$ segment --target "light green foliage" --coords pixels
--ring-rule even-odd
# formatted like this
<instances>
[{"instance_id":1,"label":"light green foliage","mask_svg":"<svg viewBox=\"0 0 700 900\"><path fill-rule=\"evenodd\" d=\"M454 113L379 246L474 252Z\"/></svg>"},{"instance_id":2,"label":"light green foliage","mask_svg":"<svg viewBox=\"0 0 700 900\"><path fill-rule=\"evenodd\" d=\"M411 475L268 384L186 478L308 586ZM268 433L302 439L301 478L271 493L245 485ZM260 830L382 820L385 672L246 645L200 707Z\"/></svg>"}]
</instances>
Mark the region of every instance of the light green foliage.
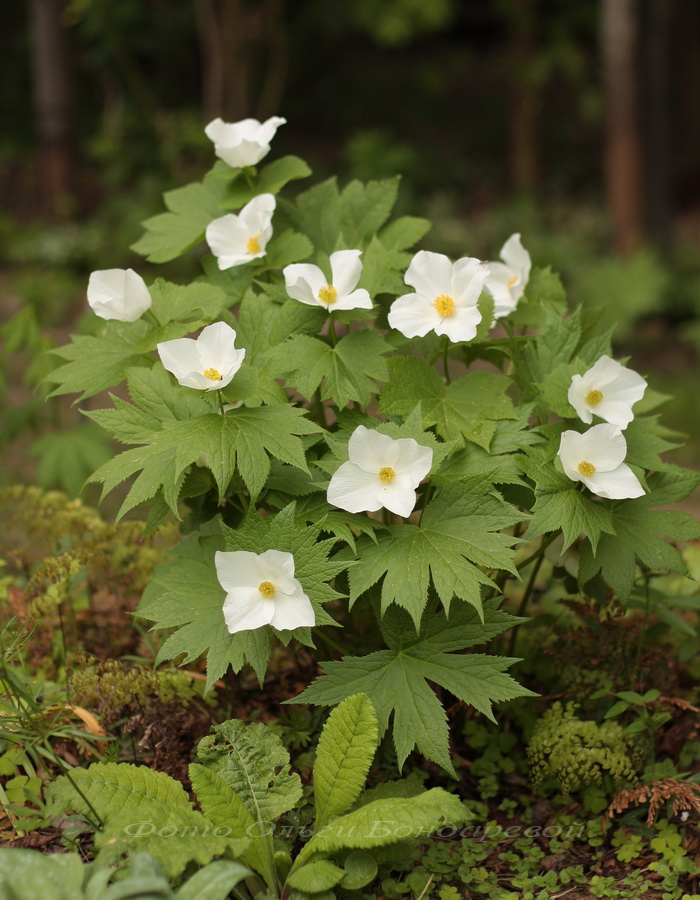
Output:
<instances>
[{"instance_id":1,"label":"light green foliage","mask_svg":"<svg viewBox=\"0 0 700 900\"><path fill-rule=\"evenodd\" d=\"M42 487L63 489L70 497L78 497L88 476L113 456L109 440L101 429L90 425L82 425L75 428L45 435L33 443L30 454L37 459L37 467L36 478Z\"/></svg>"},{"instance_id":2,"label":"light green foliage","mask_svg":"<svg viewBox=\"0 0 700 900\"><path fill-rule=\"evenodd\" d=\"M350 598L351 604L382 577L382 612L393 603L407 610L418 627L428 597L428 587L431 582L448 611L453 596L457 596L481 610L481 586L495 586L482 567L513 572L511 546L516 539L499 531L523 519L523 515L503 500L482 477L473 476L461 479L459 484L442 489L426 507L419 526L408 524L391 526L386 534L379 534L376 544L364 537L358 544L359 563L350 570Z\"/></svg>"},{"instance_id":3,"label":"light green foliage","mask_svg":"<svg viewBox=\"0 0 700 900\"><path fill-rule=\"evenodd\" d=\"M527 750L532 767L532 777L535 784L539 784L546 775L554 777L559 783L564 794L592 783L601 784L605 775L614 782L635 781L637 777L638 761L630 741L625 737L622 727L615 722L607 721L600 725L576 717L576 705L568 702L565 707L557 701L539 719L530 739Z\"/></svg>"},{"instance_id":4,"label":"light green foliage","mask_svg":"<svg viewBox=\"0 0 700 900\"><path fill-rule=\"evenodd\" d=\"M323 341L304 335L294 337L280 347L276 353L280 372L287 374L289 383L309 400L321 384L321 400L331 400L340 408L345 407L351 399L364 406L369 405L378 383L387 380L388 372L384 356L390 349L385 341L376 332L364 331L360 332L350 332L339 340L335 346L329 346Z\"/></svg>"},{"instance_id":5,"label":"light green foliage","mask_svg":"<svg viewBox=\"0 0 700 900\"><path fill-rule=\"evenodd\" d=\"M66 361L50 372L46 379L56 385L51 396L77 392L83 400L117 384L124 379L130 366L150 364L150 355L158 342L181 337L217 318L227 302L225 294L217 287L201 282L185 286L175 285L159 279L151 287L153 305L151 319L140 318L134 322L101 321L95 335L74 335L71 344L53 350L52 354Z\"/></svg>"},{"instance_id":6,"label":"light green foliage","mask_svg":"<svg viewBox=\"0 0 700 900\"><path fill-rule=\"evenodd\" d=\"M313 774L316 809L316 829L322 828L332 819L348 811L357 799L363 788L376 748L378 737L377 719L371 701L364 695L346 698L330 715L318 744Z\"/></svg>"},{"instance_id":7,"label":"light green foliage","mask_svg":"<svg viewBox=\"0 0 700 900\"><path fill-rule=\"evenodd\" d=\"M74 769L69 776L61 776L53 782L48 791L48 813L54 814L69 810L79 812L90 821L100 820L105 827L95 833L95 844L99 851L98 859L101 864L109 865L119 860L123 852L135 847L150 853L158 859L169 878L180 874L191 860L205 866L214 856L223 854L231 844L231 839L213 834L214 824L194 809L181 785L165 774L129 764L95 763L87 769Z\"/></svg>"},{"instance_id":8,"label":"light green foliage","mask_svg":"<svg viewBox=\"0 0 700 900\"><path fill-rule=\"evenodd\" d=\"M380 409L383 414L407 416L419 402L424 428L435 426L437 432L443 439L463 445L466 440L475 443L488 451L499 419L517 419L517 413L506 393L511 381L501 374L482 371L472 372L446 386L436 370L423 361L412 357L399 357L391 360L389 364L393 379L383 390L380 399Z\"/></svg>"},{"instance_id":9,"label":"light green foliage","mask_svg":"<svg viewBox=\"0 0 700 900\"><path fill-rule=\"evenodd\" d=\"M4 900L35 900L40 897L48 900L147 900L226 900L231 890L250 873L247 869L238 863L222 860L211 863L202 868L176 890L172 889L157 859L147 852L135 853L123 878L112 882L113 871L93 865L85 865L80 854L63 854L45 855L36 851L2 849L0 853L0 891Z\"/></svg>"},{"instance_id":10,"label":"light green foliage","mask_svg":"<svg viewBox=\"0 0 700 900\"><path fill-rule=\"evenodd\" d=\"M184 652L186 662L207 653L207 688L223 676L230 664L237 673L247 661L253 667L262 683L271 649L272 628L268 625L260 629L229 634L221 611L226 593L218 582L213 556L217 550L247 550L258 553L270 548L294 553L295 573L314 605L318 623L333 624L333 620L325 613L321 604L340 596L326 582L347 565L327 558L333 542L317 542L317 529L303 526L294 519L294 506L288 506L284 512L269 518L249 517L241 528L234 531L225 527L212 526L205 534L188 536L173 552L173 558L159 567L142 598L138 614L156 623L155 627L176 629L161 646L157 660L173 659ZM297 629L294 636L310 644L309 629Z\"/></svg>"},{"instance_id":11,"label":"light green foliage","mask_svg":"<svg viewBox=\"0 0 700 900\"><path fill-rule=\"evenodd\" d=\"M579 579L582 586L599 572L619 597L625 599L629 597L636 578L637 560L649 570L668 570L684 574L687 570L685 562L673 545L658 535L664 534L678 541L688 541L700 537L700 524L694 516L675 510L661 510L652 508L683 499L691 493L700 481L700 474L668 465L663 470L652 475L648 480L650 492L642 497L617 503L612 514L614 535L603 535L594 555L588 540L582 545Z\"/></svg>"},{"instance_id":12,"label":"light green foliage","mask_svg":"<svg viewBox=\"0 0 700 900\"><path fill-rule=\"evenodd\" d=\"M386 730L393 712L393 736L400 767L414 747L449 771L453 771L449 755L447 717L441 705L427 681L439 684L492 719L492 703L530 694L502 671L514 660L480 654L464 654L455 652L484 642L517 623L517 619L498 609L498 602L492 599L484 604L482 622L474 608L460 604L448 618L443 614L426 616L418 636L409 617L399 611L391 611L384 618L382 633L389 649L356 658L350 657L322 664L324 673L296 699L318 705L333 705L355 693L365 693L371 700L377 712L381 733Z\"/></svg>"}]
</instances>

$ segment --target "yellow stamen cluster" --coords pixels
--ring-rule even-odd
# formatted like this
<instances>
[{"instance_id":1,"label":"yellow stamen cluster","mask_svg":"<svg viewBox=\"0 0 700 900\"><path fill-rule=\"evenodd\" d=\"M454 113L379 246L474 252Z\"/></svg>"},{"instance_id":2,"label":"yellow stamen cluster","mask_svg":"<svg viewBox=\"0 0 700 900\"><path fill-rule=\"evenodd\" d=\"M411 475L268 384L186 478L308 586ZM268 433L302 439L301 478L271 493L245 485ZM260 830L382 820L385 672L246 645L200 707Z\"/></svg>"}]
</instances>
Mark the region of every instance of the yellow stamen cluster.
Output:
<instances>
[{"instance_id":1,"label":"yellow stamen cluster","mask_svg":"<svg viewBox=\"0 0 700 900\"><path fill-rule=\"evenodd\" d=\"M514 286L518 281L520 276L514 275L508 280L507 285L507 287L510 288Z\"/></svg>"},{"instance_id":2,"label":"yellow stamen cluster","mask_svg":"<svg viewBox=\"0 0 700 900\"><path fill-rule=\"evenodd\" d=\"M249 238L246 244L246 251L251 254L255 254L259 253L261 249L259 241L260 234L254 235Z\"/></svg>"},{"instance_id":3,"label":"yellow stamen cluster","mask_svg":"<svg viewBox=\"0 0 700 900\"><path fill-rule=\"evenodd\" d=\"M600 403L603 399L603 394L598 390L591 390L586 397L586 403L591 406L594 406Z\"/></svg>"},{"instance_id":4,"label":"yellow stamen cluster","mask_svg":"<svg viewBox=\"0 0 700 900\"><path fill-rule=\"evenodd\" d=\"M268 581L263 581L258 587L259 592L264 598L268 599L272 599L275 594L275 588L273 584Z\"/></svg>"},{"instance_id":5,"label":"yellow stamen cluster","mask_svg":"<svg viewBox=\"0 0 700 900\"><path fill-rule=\"evenodd\" d=\"M392 482L395 476L395 470L391 467L386 466L380 469L378 475L380 482L384 484L388 484Z\"/></svg>"},{"instance_id":6,"label":"yellow stamen cluster","mask_svg":"<svg viewBox=\"0 0 700 900\"><path fill-rule=\"evenodd\" d=\"M205 377L213 381L217 382L222 380L222 376L217 369L213 368L207 368L203 373Z\"/></svg>"},{"instance_id":7,"label":"yellow stamen cluster","mask_svg":"<svg viewBox=\"0 0 700 900\"><path fill-rule=\"evenodd\" d=\"M589 477L595 474L596 470L595 466L591 463L587 461L581 461L578 466L578 471L581 475L585 477Z\"/></svg>"},{"instance_id":8,"label":"yellow stamen cluster","mask_svg":"<svg viewBox=\"0 0 700 900\"><path fill-rule=\"evenodd\" d=\"M329 284L319 289L318 293L318 297L321 301L330 305L334 303L337 297L337 290L334 286Z\"/></svg>"},{"instance_id":9,"label":"yellow stamen cluster","mask_svg":"<svg viewBox=\"0 0 700 900\"><path fill-rule=\"evenodd\" d=\"M444 317L448 317L453 314L455 307L455 302L453 298L446 294L441 294L434 301L434 307L439 314Z\"/></svg>"}]
</instances>

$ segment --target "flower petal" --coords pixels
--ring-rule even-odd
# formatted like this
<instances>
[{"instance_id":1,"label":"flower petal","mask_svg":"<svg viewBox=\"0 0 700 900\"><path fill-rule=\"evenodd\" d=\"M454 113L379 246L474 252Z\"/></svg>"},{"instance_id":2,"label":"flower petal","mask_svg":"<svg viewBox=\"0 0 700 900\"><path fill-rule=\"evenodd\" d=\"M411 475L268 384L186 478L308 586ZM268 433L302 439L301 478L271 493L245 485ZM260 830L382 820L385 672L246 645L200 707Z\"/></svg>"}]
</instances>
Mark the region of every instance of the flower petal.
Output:
<instances>
[{"instance_id":1,"label":"flower petal","mask_svg":"<svg viewBox=\"0 0 700 900\"><path fill-rule=\"evenodd\" d=\"M476 335L477 327L483 317L480 311L476 306L456 307L451 316L440 317L440 321L435 328L435 332L440 335L445 334L452 342L471 341Z\"/></svg>"},{"instance_id":2,"label":"flower petal","mask_svg":"<svg viewBox=\"0 0 700 900\"><path fill-rule=\"evenodd\" d=\"M336 471L331 478L327 492L327 499L328 503L350 512L375 511L382 507L382 502L379 498L379 489L382 485L377 474L364 471L352 462L345 462Z\"/></svg>"},{"instance_id":3,"label":"flower petal","mask_svg":"<svg viewBox=\"0 0 700 900\"><path fill-rule=\"evenodd\" d=\"M315 613L309 597L304 592L300 583L296 580L296 588L293 593L276 595L274 601L275 610L270 625L279 630L292 630L302 627L309 627L315 625Z\"/></svg>"},{"instance_id":4,"label":"flower petal","mask_svg":"<svg viewBox=\"0 0 700 900\"><path fill-rule=\"evenodd\" d=\"M194 371L202 372L201 361L196 346L196 341L189 338L180 338L157 344L157 351L164 367L178 379L185 377Z\"/></svg>"},{"instance_id":5,"label":"flower petal","mask_svg":"<svg viewBox=\"0 0 700 900\"><path fill-rule=\"evenodd\" d=\"M392 303L388 316L389 325L409 338L425 336L429 331L435 329L443 318L434 307L423 295L415 293L401 296Z\"/></svg>"},{"instance_id":6,"label":"flower petal","mask_svg":"<svg viewBox=\"0 0 700 900\"><path fill-rule=\"evenodd\" d=\"M220 371L228 369L236 357L235 341L236 331L224 322L218 322L205 326L196 340L196 348L204 369L212 367Z\"/></svg>"},{"instance_id":7,"label":"flower petal","mask_svg":"<svg viewBox=\"0 0 700 900\"><path fill-rule=\"evenodd\" d=\"M262 231L269 227L276 205L276 199L274 195L267 193L257 196L242 208L239 214L239 218L248 231L250 236L255 234L260 235Z\"/></svg>"},{"instance_id":8,"label":"flower petal","mask_svg":"<svg viewBox=\"0 0 700 900\"><path fill-rule=\"evenodd\" d=\"M373 304L370 296L366 289L358 289L348 294L339 297L332 305L328 307L331 311L355 309L359 308L366 309L373 309Z\"/></svg>"},{"instance_id":9,"label":"flower petal","mask_svg":"<svg viewBox=\"0 0 700 900\"><path fill-rule=\"evenodd\" d=\"M270 549L258 555L258 561L264 580L268 580L274 584L276 589L285 593L291 593L295 590L298 583L294 576L295 570L295 564L293 554L289 552Z\"/></svg>"},{"instance_id":10,"label":"flower petal","mask_svg":"<svg viewBox=\"0 0 700 900\"><path fill-rule=\"evenodd\" d=\"M283 270L287 292L290 297L308 305L320 305L317 296L319 290L328 283L320 267L310 264L299 263L287 266Z\"/></svg>"},{"instance_id":11,"label":"flower petal","mask_svg":"<svg viewBox=\"0 0 700 900\"><path fill-rule=\"evenodd\" d=\"M417 498L412 478L402 474L397 474L389 485L380 485L379 498L383 507L396 514L405 518L409 517L415 506Z\"/></svg>"},{"instance_id":12,"label":"flower petal","mask_svg":"<svg viewBox=\"0 0 700 900\"><path fill-rule=\"evenodd\" d=\"M508 267L512 269L514 274L519 274L523 280L523 289L528 280L531 267L531 257L527 250L522 246L520 233L515 233L506 240L499 254Z\"/></svg>"},{"instance_id":13,"label":"flower petal","mask_svg":"<svg viewBox=\"0 0 700 900\"><path fill-rule=\"evenodd\" d=\"M248 551L215 551L215 564L218 580L222 587L228 592L241 587L257 587L262 581L266 580L261 570L258 554Z\"/></svg>"},{"instance_id":14,"label":"flower petal","mask_svg":"<svg viewBox=\"0 0 700 900\"><path fill-rule=\"evenodd\" d=\"M489 271L488 267L483 265L479 259L466 257L454 262L450 293L458 306L476 306Z\"/></svg>"},{"instance_id":15,"label":"flower petal","mask_svg":"<svg viewBox=\"0 0 700 900\"><path fill-rule=\"evenodd\" d=\"M593 464L597 471L606 472L611 471L619 466L624 460L627 449L626 440L617 426L610 424L601 424L593 427L580 436L578 443L579 461L586 460Z\"/></svg>"},{"instance_id":16,"label":"flower petal","mask_svg":"<svg viewBox=\"0 0 700 900\"><path fill-rule=\"evenodd\" d=\"M645 491L638 479L627 465L623 463L611 471L597 471L593 476L580 478L593 493L604 498L613 499L626 499L638 497L644 495Z\"/></svg>"},{"instance_id":17,"label":"flower petal","mask_svg":"<svg viewBox=\"0 0 700 900\"><path fill-rule=\"evenodd\" d=\"M415 488L429 473L433 462L433 450L409 438L401 438L396 441L399 451L399 455L395 465L398 473L412 482Z\"/></svg>"},{"instance_id":18,"label":"flower petal","mask_svg":"<svg viewBox=\"0 0 700 900\"><path fill-rule=\"evenodd\" d=\"M340 298L352 292L359 282L362 272L362 264L360 260L361 250L341 250L330 254L330 262L332 277L332 284L336 289Z\"/></svg>"},{"instance_id":19,"label":"flower petal","mask_svg":"<svg viewBox=\"0 0 700 900\"><path fill-rule=\"evenodd\" d=\"M441 294L449 294L452 284L452 264L449 258L442 254L422 250L415 254L404 276L405 283L415 288L417 293L431 302Z\"/></svg>"},{"instance_id":20,"label":"flower petal","mask_svg":"<svg viewBox=\"0 0 700 900\"><path fill-rule=\"evenodd\" d=\"M219 268L228 268L239 263L231 262L226 265L221 265L222 261L236 259L242 257L249 258L246 249L246 244L251 234L236 214L228 214L211 221L206 229L205 234L206 241L212 252L219 259Z\"/></svg>"},{"instance_id":21,"label":"flower petal","mask_svg":"<svg viewBox=\"0 0 700 900\"><path fill-rule=\"evenodd\" d=\"M240 631L256 629L270 623L275 613L275 605L274 600L263 597L255 586L250 588L237 588L228 594L224 601L223 608L223 613L228 631L232 634Z\"/></svg>"},{"instance_id":22,"label":"flower petal","mask_svg":"<svg viewBox=\"0 0 700 900\"><path fill-rule=\"evenodd\" d=\"M349 460L365 472L372 473L376 476L382 467L396 467L401 451L398 441L377 431L368 429L364 426L358 426L354 431L349 440L348 447Z\"/></svg>"}]
</instances>

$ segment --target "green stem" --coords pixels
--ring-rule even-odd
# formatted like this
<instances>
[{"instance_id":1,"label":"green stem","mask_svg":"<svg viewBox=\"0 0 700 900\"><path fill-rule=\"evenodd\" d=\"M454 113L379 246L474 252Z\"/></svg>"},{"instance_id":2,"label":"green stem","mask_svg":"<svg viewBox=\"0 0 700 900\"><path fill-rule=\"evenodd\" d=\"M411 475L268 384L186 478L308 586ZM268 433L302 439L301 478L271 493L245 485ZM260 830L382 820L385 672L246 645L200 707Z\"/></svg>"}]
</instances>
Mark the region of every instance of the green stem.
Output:
<instances>
[{"instance_id":1,"label":"green stem","mask_svg":"<svg viewBox=\"0 0 700 900\"><path fill-rule=\"evenodd\" d=\"M336 344L336 339L335 322L332 313L329 313L328 321L329 323L328 328L328 332L331 344L334 348Z\"/></svg>"},{"instance_id":2,"label":"green stem","mask_svg":"<svg viewBox=\"0 0 700 900\"><path fill-rule=\"evenodd\" d=\"M222 395L220 389L217 393L218 400L219 404L220 413L223 417L225 414L225 407Z\"/></svg>"},{"instance_id":3,"label":"green stem","mask_svg":"<svg viewBox=\"0 0 700 900\"><path fill-rule=\"evenodd\" d=\"M649 588L650 574L649 570L643 567L645 601L642 627L637 645L633 670L637 676L638 690L641 693L643 685L643 673L640 666L643 647L645 641L651 609L651 598Z\"/></svg>"},{"instance_id":4,"label":"green stem","mask_svg":"<svg viewBox=\"0 0 700 900\"><path fill-rule=\"evenodd\" d=\"M449 346L450 342L448 337L444 334L443 339L443 346L442 350L444 373L446 382L449 386L451 382L449 371Z\"/></svg>"},{"instance_id":5,"label":"green stem","mask_svg":"<svg viewBox=\"0 0 700 900\"><path fill-rule=\"evenodd\" d=\"M522 617L526 610L528 602L533 591L536 579L543 561L546 545L544 540L534 557L534 564L531 573L516 614L518 617ZM512 629L509 647L509 655L513 656L515 649L520 624L518 624Z\"/></svg>"}]
</instances>

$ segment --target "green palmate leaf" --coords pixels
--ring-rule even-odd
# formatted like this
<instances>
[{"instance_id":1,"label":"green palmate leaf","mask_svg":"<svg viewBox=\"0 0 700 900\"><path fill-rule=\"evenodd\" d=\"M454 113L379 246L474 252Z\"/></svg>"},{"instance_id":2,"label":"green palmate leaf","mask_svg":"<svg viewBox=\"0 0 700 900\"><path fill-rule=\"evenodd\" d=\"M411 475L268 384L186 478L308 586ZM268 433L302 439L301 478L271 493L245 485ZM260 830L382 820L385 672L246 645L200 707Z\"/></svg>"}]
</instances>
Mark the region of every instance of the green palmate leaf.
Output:
<instances>
[{"instance_id":1,"label":"green palmate leaf","mask_svg":"<svg viewBox=\"0 0 700 900\"><path fill-rule=\"evenodd\" d=\"M318 743L313 775L316 811L315 828L320 829L334 818L348 811L361 793L376 750L378 735L377 717L371 702L365 695L358 695L346 699L332 712L324 728Z\"/></svg>"},{"instance_id":2,"label":"green palmate leaf","mask_svg":"<svg viewBox=\"0 0 700 900\"><path fill-rule=\"evenodd\" d=\"M265 259L266 266L271 269L278 269L297 262L308 259L312 255L314 248L308 237L292 230L286 230L271 240L267 248Z\"/></svg>"},{"instance_id":3,"label":"green palmate leaf","mask_svg":"<svg viewBox=\"0 0 700 900\"><path fill-rule=\"evenodd\" d=\"M678 433L673 432L658 423L658 416L637 416L625 429L624 434L627 444L627 453L625 459L626 464L654 470L665 467L660 455L682 445L666 438L679 438Z\"/></svg>"},{"instance_id":4,"label":"green palmate leaf","mask_svg":"<svg viewBox=\"0 0 700 900\"><path fill-rule=\"evenodd\" d=\"M265 293L256 295L253 291L248 291L244 297L240 305L237 332L241 346L246 348L246 361L259 367L270 364L268 352L295 334L317 334L327 319L327 313L319 308L309 306L285 297L286 302L279 303Z\"/></svg>"},{"instance_id":5,"label":"green palmate leaf","mask_svg":"<svg viewBox=\"0 0 700 900\"><path fill-rule=\"evenodd\" d=\"M158 278L150 288L153 301L152 311L160 323L158 327L142 318L132 322L109 321L101 323L95 335L73 335L71 344L51 351L65 361L51 372L46 378L56 385L51 396L77 392L83 400L122 381L130 367L150 364L149 356L156 348L158 342L178 338L198 329L217 318L226 305L226 295L218 288L200 281L183 287Z\"/></svg>"},{"instance_id":6,"label":"green palmate leaf","mask_svg":"<svg viewBox=\"0 0 700 900\"><path fill-rule=\"evenodd\" d=\"M405 524L393 526L379 535L376 544L364 538L358 544L359 561L350 569L350 598L351 604L383 576L381 607L383 612L393 603L407 610L417 626L427 603L430 581L447 610L454 595L481 610L481 587L495 585L479 566L515 573L510 547L518 539L498 531L523 520L525 515L503 501L482 476L461 479L459 484L442 489L423 512L420 526Z\"/></svg>"},{"instance_id":7,"label":"green palmate leaf","mask_svg":"<svg viewBox=\"0 0 700 900\"><path fill-rule=\"evenodd\" d=\"M410 216L404 216L390 223L384 227L379 235L382 245L389 250L405 251L411 248L432 228L432 224L429 220Z\"/></svg>"},{"instance_id":8,"label":"green palmate leaf","mask_svg":"<svg viewBox=\"0 0 700 900\"><path fill-rule=\"evenodd\" d=\"M226 415L210 414L183 421L166 421L147 446L127 450L105 464L92 475L90 481L103 483L103 496L123 481L140 472L121 507L119 517L134 507L151 499L161 490L166 501L176 515L179 492L188 469L195 462L210 469L218 486L220 499L224 496L236 467L252 497L256 497L262 489L270 469L270 455L307 472L303 447L298 435L322 431L319 427L304 418L304 411L290 406L247 408L230 410Z\"/></svg>"},{"instance_id":9,"label":"green palmate leaf","mask_svg":"<svg viewBox=\"0 0 700 900\"><path fill-rule=\"evenodd\" d=\"M346 245L353 248L358 247L376 233L389 217L396 200L400 178L396 177L378 181L371 181L365 184L356 180L349 183L341 193L341 232Z\"/></svg>"},{"instance_id":10,"label":"green palmate leaf","mask_svg":"<svg viewBox=\"0 0 700 900\"><path fill-rule=\"evenodd\" d=\"M389 378L384 355L390 349L378 332L372 331L348 332L334 347L320 339L302 335L296 335L274 350L274 358L279 371L287 374L288 381L306 398L311 398L320 385L321 400L331 399L340 409L353 401L367 407L377 389L377 383Z\"/></svg>"},{"instance_id":11,"label":"green palmate leaf","mask_svg":"<svg viewBox=\"0 0 700 900\"><path fill-rule=\"evenodd\" d=\"M47 434L33 443L30 451L31 456L37 459L36 481L42 486L48 488L60 488L74 498L80 494L86 478L97 468L111 458L113 453L109 440L103 432L94 426L85 424L69 430Z\"/></svg>"},{"instance_id":12,"label":"green palmate leaf","mask_svg":"<svg viewBox=\"0 0 700 900\"><path fill-rule=\"evenodd\" d=\"M543 268L535 267L530 276L526 290L526 297L529 302L534 302L543 306L547 306L560 313L566 312L566 294L559 275L549 267Z\"/></svg>"},{"instance_id":13,"label":"green palmate leaf","mask_svg":"<svg viewBox=\"0 0 700 900\"><path fill-rule=\"evenodd\" d=\"M393 380L383 388L380 399L380 410L383 414L407 416L420 401L423 427L434 426L440 436L461 446L470 441L488 450L496 429L496 422L505 419L518 419L518 414L506 392L511 382L509 378L500 374L482 371L471 372L446 387L434 368L422 360L411 357L399 357L388 361Z\"/></svg>"},{"instance_id":14,"label":"green palmate leaf","mask_svg":"<svg viewBox=\"0 0 700 900\"><path fill-rule=\"evenodd\" d=\"M117 384L122 381L128 368L138 365L150 365L151 361L137 353L136 348L153 329L141 319L131 323L111 321L103 323L96 335L73 335L71 344L53 350L52 354L67 361L57 367L47 376L47 380L56 385L49 396L56 396L71 393L80 394L79 400L83 400Z\"/></svg>"},{"instance_id":15,"label":"green palmate leaf","mask_svg":"<svg viewBox=\"0 0 700 900\"><path fill-rule=\"evenodd\" d=\"M154 622L154 628L175 628L160 648L158 660L172 659L184 653L184 663L188 663L203 655L207 655L207 688L222 677L230 665L236 673L247 663L251 665L262 683L269 658L274 631L270 626L229 635L222 613L225 592L218 581L214 561L216 550L248 550L258 554L270 548L293 553L295 563L295 573L313 604L318 625L335 623L320 605L341 596L326 583L348 564L327 559L333 541L317 541L318 530L295 521L293 504L279 514L264 518L250 517L236 532L213 523L206 532L189 536L170 552L173 558L157 566L141 600L139 615ZM308 627L278 634L288 641L292 635L307 643L311 642Z\"/></svg>"},{"instance_id":16,"label":"green palmate leaf","mask_svg":"<svg viewBox=\"0 0 700 900\"><path fill-rule=\"evenodd\" d=\"M165 193L164 198L165 204L170 212L162 213L147 219L142 223L145 230L144 235L130 248L152 262L157 263L166 262L176 258L203 239L206 226L214 219L221 216L223 212L218 202L226 185L222 179L209 177L202 182L193 183Z\"/></svg>"},{"instance_id":17,"label":"green palmate leaf","mask_svg":"<svg viewBox=\"0 0 700 900\"><path fill-rule=\"evenodd\" d=\"M594 549L603 534L615 535L615 529L610 510L610 503L594 496L578 483L573 482L562 472L557 469L552 451L544 447L536 446L528 450L527 454L518 458L523 471L535 482L535 501L532 511L532 515L525 538L529 540L543 534L562 530L564 538L563 551L583 534L587 535Z\"/></svg>"},{"instance_id":18,"label":"green palmate leaf","mask_svg":"<svg viewBox=\"0 0 700 900\"><path fill-rule=\"evenodd\" d=\"M449 755L447 720L445 712L427 681L440 685L493 720L491 703L531 694L502 671L515 660L478 654L463 654L454 652L484 642L521 621L499 610L497 598L484 602L482 623L475 608L460 604L448 620L444 614L427 616L422 635L418 636L408 616L398 610L387 615L382 624L382 631L389 649L359 657L321 663L324 673L294 701L324 706L337 704L356 693L365 693L372 702L378 716L380 733L384 734L393 712L393 736L400 768L415 745L423 755L441 764L449 772L453 771Z\"/></svg>"},{"instance_id":19,"label":"green palmate leaf","mask_svg":"<svg viewBox=\"0 0 700 900\"><path fill-rule=\"evenodd\" d=\"M158 278L149 288L152 299L151 311L164 328L149 335L148 349L154 349L158 342L181 336L197 329L206 324L215 320L228 305L226 294L221 289L203 281L197 281L188 285L178 285Z\"/></svg>"},{"instance_id":20,"label":"green palmate leaf","mask_svg":"<svg viewBox=\"0 0 700 900\"><path fill-rule=\"evenodd\" d=\"M341 200L336 178L334 177L315 186L296 197L296 204L284 203L283 208L291 223L310 238L313 246L327 253L334 252L340 233Z\"/></svg>"},{"instance_id":21,"label":"green palmate leaf","mask_svg":"<svg viewBox=\"0 0 700 900\"><path fill-rule=\"evenodd\" d=\"M109 865L117 861L124 852L135 848L150 853L159 861L170 879L179 875L191 860L203 866L216 855L221 855L230 847L243 848L245 843L213 835L213 824L200 813L195 811L181 784L163 773L125 763L96 763L85 769L75 768L69 778L60 775L50 786L47 792L50 814L57 815L73 809L91 820L96 814L105 826L95 833L95 845L99 850L98 859L101 864Z\"/></svg>"},{"instance_id":22,"label":"green palmate leaf","mask_svg":"<svg viewBox=\"0 0 700 900\"><path fill-rule=\"evenodd\" d=\"M363 268L359 286L367 290L372 298L382 293L399 294L404 293L407 289L403 279L403 271L410 262L409 255L386 245L375 235L362 255Z\"/></svg>"},{"instance_id":23,"label":"green palmate leaf","mask_svg":"<svg viewBox=\"0 0 700 900\"><path fill-rule=\"evenodd\" d=\"M335 539L345 541L355 550L355 532L364 533L374 540L375 529L382 527L379 523L364 515L352 514L339 509L328 504L325 498L325 494L316 493L309 497L304 498L297 503L297 517L299 521L316 525L320 531L333 535Z\"/></svg>"},{"instance_id":24,"label":"green palmate leaf","mask_svg":"<svg viewBox=\"0 0 700 900\"><path fill-rule=\"evenodd\" d=\"M700 473L673 468L656 473L649 478L650 493L642 497L616 503L611 514L615 532L614 537L603 535L596 548L588 541L581 545L579 579L582 586L600 572L607 583L622 600L627 599L631 593L637 575L637 561L653 571L672 571L685 574L687 570L684 560L672 544L658 535L666 535L674 540L685 541L700 538L700 523L692 516L679 511L652 509L657 506L683 499L700 483Z\"/></svg>"},{"instance_id":25,"label":"green palmate leaf","mask_svg":"<svg viewBox=\"0 0 700 900\"><path fill-rule=\"evenodd\" d=\"M368 849L386 845L410 837L424 837L447 823L457 826L466 822L467 810L458 797L440 788L434 788L410 799L397 799L377 800L339 818L321 832L313 836L300 853L297 862L303 862L315 853L333 853L344 848Z\"/></svg>"},{"instance_id":26,"label":"green palmate leaf","mask_svg":"<svg viewBox=\"0 0 700 900\"><path fill-rule=\"evenodd\" d=\"M229 179L220 202L221 208L225 210L238 209L260 194L267 193L277 194L289 181L301 179L309 176L311 171L307 164L299 157L290 155L268 164L255 176L247 178L241 171L229 170L235 177Z\"/></svg>"},{"instance_id":27,"label":"green palmate leaf","mask_svg":"<svg viewBox=\"0 0 700 900\"><path fill-rule=\"evenodd\" d=\"M46 855L35 850L20 848L2 848L0 852L0 895L5 900L72 900L84 897L82 889L86 868L79 854L58 853Z\"/></svg>"}]
</instances>

